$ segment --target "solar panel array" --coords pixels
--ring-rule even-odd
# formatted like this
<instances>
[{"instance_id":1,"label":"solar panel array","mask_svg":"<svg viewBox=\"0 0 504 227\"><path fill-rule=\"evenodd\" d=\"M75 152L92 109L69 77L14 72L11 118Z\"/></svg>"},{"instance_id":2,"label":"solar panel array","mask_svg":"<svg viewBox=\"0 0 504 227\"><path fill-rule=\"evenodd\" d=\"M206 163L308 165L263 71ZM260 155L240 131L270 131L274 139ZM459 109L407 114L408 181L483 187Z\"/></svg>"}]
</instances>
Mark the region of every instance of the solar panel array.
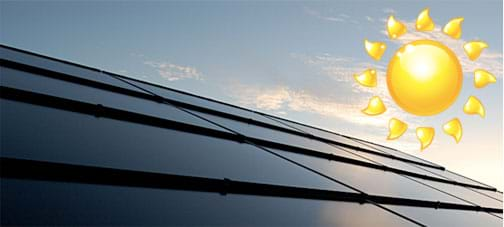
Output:
<instances>
[{"instance_id":1,"label":"solar panel array","mask_svg":"<svg viewBox=\"0 0 504 227\"><path fill-rule=\"evenodd\" d=\"M103 71L1 45L0 77L1 87L1 224L37 224L116 225L127 224L150 225L177 225L342 226L500 226L502 222L502 193L490 186L449 171L438 165L387 147L280 118Z\"/></svg>"}]
</instances>

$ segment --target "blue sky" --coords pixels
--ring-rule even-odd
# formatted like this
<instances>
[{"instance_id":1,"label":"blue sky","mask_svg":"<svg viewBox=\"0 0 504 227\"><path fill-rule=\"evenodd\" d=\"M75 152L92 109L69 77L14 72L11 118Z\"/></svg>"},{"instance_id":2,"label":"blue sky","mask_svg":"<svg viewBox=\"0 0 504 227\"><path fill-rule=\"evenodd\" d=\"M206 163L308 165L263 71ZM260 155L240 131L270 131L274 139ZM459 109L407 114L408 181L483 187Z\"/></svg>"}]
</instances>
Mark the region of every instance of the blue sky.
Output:
<instances>
[{"instance_id":1,"label":"blue sky","mask_svg":"<svg viewBox=\"0 0 504 227\"><path fill-rule=\"evenodd\" d=\"M325 2L148 2L47 1L39 2L0 1L0 35L1 43L133 77L265 112L350 135L379 142L443 165L450 169L503 189L502 152L502 1L351 1ZM405 113L389 98L384 78L388 60L400 45L419 38L437 39L458 53L465 72L463 89L456 103L447 111L432 117L418 117ZM464 16L462 40L455 41L437 31L430 33L419 33L410 28L408 34L396 41L389 40L384 32L386 18L392 14L398 19L411 25L421 10L428 6L438 30L453 17ZM365 89L356 85L351 75L372 66L378 70L380 86L374 89ZM490 46L476 62L468 61L461 49L462 43L475 39L485 40ZM399 117L410 124L410 130L397 141L385 141L389 117ZM382 97L389 109L385 115L371 118L359 113L373 94ZM499 82L477 91L472 85L472 70L480 67L488 70L496 75ZM433 126L437 133L433 143L426 151L420 152L414 133L415 126ZM464 135L459 145L441 132L441 125L454 117L459 117L463 123ZM462 107L469 95L478 96L487 109L487 118L463 115ZM388 49L380 62L373 61L364 51L363 42L366 38L375 41L386 41Z\"/></svg>"}]
</instances>

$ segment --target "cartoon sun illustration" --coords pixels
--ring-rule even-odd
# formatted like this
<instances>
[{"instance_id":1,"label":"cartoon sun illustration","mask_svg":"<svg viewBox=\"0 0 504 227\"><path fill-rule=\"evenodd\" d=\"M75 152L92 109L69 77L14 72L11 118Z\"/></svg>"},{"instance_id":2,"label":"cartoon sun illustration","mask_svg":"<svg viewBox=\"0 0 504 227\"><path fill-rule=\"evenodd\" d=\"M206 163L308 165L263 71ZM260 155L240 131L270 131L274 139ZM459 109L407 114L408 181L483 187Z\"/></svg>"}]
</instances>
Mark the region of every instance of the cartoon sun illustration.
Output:
<instances>
[{"instance_id":1,"label":"cartoon sun illustration","mask_svg":"<svg viewBox=\"0 0 504 227\"><path fill-rule=\"evenodd\" d=\"M438 114L446 110L456 101L462 88L463 76L462 66L453 51L440 42L433 40L422 39L405 44L397 50L390 60L386 74L387 86L390 95L396 104L405 111L416 116L430 116ZM388 19L386 26L390 39L398 39L407 32L406 26L391 15ZM396 118L391 118L388 123L389 131L388 140L397 139L405 133L408 128L408 124ZM353 76L361 86L372 87L377 87L377 71L371 68ZM488 45L482 41L471 41L463 45L464 51L471 61L475 61ZM464 18L458 17L450 20L442 29L443 33L454 39L460 39L462 31L461 26ZM416 21L416 30L422 32L434 31L435 25L429 14L429 9L425 8L419 15ZM436 130L430 126L416 128L416 135L421 145L422 151L432 143ZM458 144L462 136L462 124L458 118L453 118L442 126L443 131L454 138ZM376 61L380 60L386 49L386 44L382 42L374 42L365 40L364 45L368 55ZM383 114L387 109L380 97L375 96L370 99L367 107L361 111L367 115L373 116ZM483 119L486 111L480 100L471 95L463 107L464 114L479 114ZM487 84L496 82L496 78L489 72L478 68L474 73L474 87L483 89Z\"/></svg>"}]
</instances>

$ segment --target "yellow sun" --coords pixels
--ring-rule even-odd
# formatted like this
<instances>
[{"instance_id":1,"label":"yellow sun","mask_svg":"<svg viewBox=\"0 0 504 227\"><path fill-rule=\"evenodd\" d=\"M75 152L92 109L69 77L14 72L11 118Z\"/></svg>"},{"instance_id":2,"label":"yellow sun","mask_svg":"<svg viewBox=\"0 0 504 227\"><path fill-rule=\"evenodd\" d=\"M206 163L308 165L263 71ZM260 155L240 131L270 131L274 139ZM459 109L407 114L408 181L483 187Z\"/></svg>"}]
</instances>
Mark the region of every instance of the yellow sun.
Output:
<instances>
[{"instance_id":1,"label":"yellow sun","mask_svg":"<svg viewBox=\"0 0 504 227\"><path fill-rule=\"evenodd\" d=\"M428 40L417 40L403 46L397 51L390 61L387 73L387 84L390 94L394 100L401 108L410 113L423 116L436 114L441 112L448 108L456 99L462 87L462 68L455 54L448 48L439 42Z\"/></svg>"},{"instance_id":2,"label":"yellow sun","mask_svg":"<svg viewBox=\"0 0 504 227\"><path fill-rule=\"evenodd\" d=\"M397 50L389 62L386 77L388 90L394 102L406 112L419 116L430 116L443 112L455 102L462 88L463 76L462 67L456 54L442 43L432 40L423 39L414 41L404 45ZM398 39L407 32L407 27L393 16L390 16L386 25L389 39ZM432 143L435 133L435 128L427 126L416 128L416 135L421 145L421 150L425 149ZM422 10L417 19L415 27L417 31L424 32L433 31L436 27L429 15L429 8ZM361 73L354 75L355 80L361 85L369 87L377 87L377 73L375 69L367 69ZM472 41L463 45L464 51L470 60L475 61L484 49L489 46L483 41ZM454 138L458 144L462 136L462 124L458 118L453 118L442 126L443 131ZM462 32L461 25L464 18L458 17L451 20L443 27L442 32L454 39L460 39ZM398 138L407 131L408 124L396 118L391 118L389 122L389 134L387 139L392 140ZM386 51L386 44L382 42L372 42L365 39L364 46L369 56L378 61ZM462 110L467 114L479 114L481 118L485 116L485 110L480 100L470 95ZM491 83L496 82L496 78L489 72L478 68L474 73L474 86L479 89ZM370 99L368 106L362 112L371 116L383 114L387 109L380 97L375 96Z\"/></svg>"}]
</instances>

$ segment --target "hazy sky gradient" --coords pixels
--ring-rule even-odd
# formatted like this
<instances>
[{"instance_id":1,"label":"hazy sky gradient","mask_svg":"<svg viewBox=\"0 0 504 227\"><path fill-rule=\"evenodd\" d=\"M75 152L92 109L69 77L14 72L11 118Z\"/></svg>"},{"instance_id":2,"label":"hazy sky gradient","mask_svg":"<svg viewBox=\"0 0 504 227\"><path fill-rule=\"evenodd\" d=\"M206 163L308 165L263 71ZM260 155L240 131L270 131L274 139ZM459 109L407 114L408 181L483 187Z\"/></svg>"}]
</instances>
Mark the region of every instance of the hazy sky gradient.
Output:
<instances>
[{"instance_id":1,"label":"hazy sky gradient","mask_svg":"<svg viewBox=\"0 0 504 227\"><path fill-rule=\"evenodd\" d=\"M442 165L449 169L503 189L502 142L502 1L435 1L427 2L403 1L273 2L71 2L16 2L0 1L0 35L1 43L133 77L250 108L391 146ZM385 82L385 74L388 60L402 43L419 38L436 39L453 48L456 53L462 53L461 45L467 40L482 39L490 46L476 62L469 62L463 54L459 55L466 72L462 92L454 105L444 113L431 117L416 117L403 111L390 99ZM439 32L427 33L412 32L392 43L385 34L385 20L391 14L412 26L420 10L429 7L438 30L453 17L464 16L462 40L454 41ZM354 84L352 75L368 67L376 67L379 73L379 88L365 89ZM399 117L409 123L410 129L399 140L391 142L385 140L388 133L387 122L390 117ZM472 70L477 67L486 68L498 77L498 83L476 90L472 84ZM359 112L373 95L381 96L389 108L386 114L378 117L368 117ZM433 126L437 132L433 145L421 153L414 132L415 126ZM465 132L461 141L458 145L441 131L442 124L454 117L460 117ZM464 115L461 108L469 95L474 95L481 99L487 110L486 118ZM373 60L364 52L363 41L367 39L387 42L388 48L380 63Z\"/></svg>"}]
</instances>

